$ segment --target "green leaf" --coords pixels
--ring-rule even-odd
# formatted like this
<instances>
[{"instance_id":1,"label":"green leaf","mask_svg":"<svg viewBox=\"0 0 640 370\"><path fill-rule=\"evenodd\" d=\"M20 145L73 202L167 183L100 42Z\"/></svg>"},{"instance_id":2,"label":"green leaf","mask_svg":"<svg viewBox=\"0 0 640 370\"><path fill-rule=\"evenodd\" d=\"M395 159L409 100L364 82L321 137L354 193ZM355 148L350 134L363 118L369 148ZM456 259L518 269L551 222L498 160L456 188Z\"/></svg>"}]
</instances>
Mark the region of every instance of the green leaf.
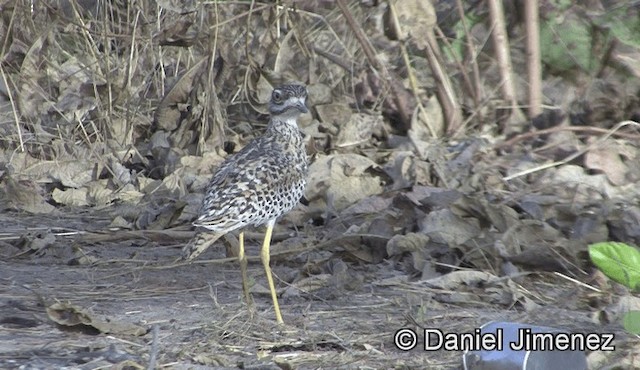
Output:
<instances>
[{"instance_id":1,"label":"green leaf","mask_svg":"<svg viewBox=\"0 0 640 370\"><path fill-rule=\"evenodd\" d=\"M590 24L584 20L575 15L567 16L555 16L541 22L540 30L541 60L549 67L556 71L560 72L571 71L577 69L588 72L598 69L597 60L602 57L598 55L593 55L594 50L592 49L593 39Z\"/></svg>"},{"instance_id":2,"label":"green leaf","mask_svg":"<svg viewBox=\"0 0 640 370\"><path fill-rule=\"evenodd\" d=\"M623 320L623 326L628 332L636 335L640 335L640 311L629 311L624 315Z\"/></svg>"},{"instance_id":3,"label":"green leaf","mask_svg":"<svg viewBox=\"0 0 640 370\"><path fill-rule=\"evenodd\" d=\"M628 287L633 290L640 288L640 252L638 249L623 243L613 242L605 242L589 245L589 255L594 264L606 275L610 278Z\"/></svg>"},{"instance_id":4,"label":"green leaf","mask_svg":"<svg viewBox=\"0 0 640 370\"><path fill-rule=\"evenodd\" d=\"M633 9L634 5L628 4L620 4L620 6L605 12L594 18L594 23L601 29L610 30L613 36L614 36L621 42L629 46L640 47L640 22L635 11Z\"/></svg>"}]
</instances>

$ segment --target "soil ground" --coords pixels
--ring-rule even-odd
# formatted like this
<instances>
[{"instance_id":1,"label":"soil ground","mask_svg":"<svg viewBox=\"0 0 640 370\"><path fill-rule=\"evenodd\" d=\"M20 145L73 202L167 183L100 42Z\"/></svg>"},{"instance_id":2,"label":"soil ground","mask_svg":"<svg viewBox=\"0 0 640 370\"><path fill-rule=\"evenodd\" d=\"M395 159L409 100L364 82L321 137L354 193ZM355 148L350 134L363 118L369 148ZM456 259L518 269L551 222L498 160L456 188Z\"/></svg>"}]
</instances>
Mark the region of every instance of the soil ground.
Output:
<instances>
[{"instance_id":1,"label":"soil ground","mask_svg":"<svg viewBox=\"0 0 640 370\"><path fill-rule=\"evenodd\" d=\"M477 327L491 320L531 322L582 332L603 332L602 326L593 323L593 313L581 303L589 299L590 291L578 285L543 274L526 275L518 281L519 290L536 302L535 307L527 310L464 300L443 302L448 292L432 289L423 284L399 278L390 263L368 264L348 262L349 268L365 278L353 290L323 289L309 293L287 294L287 285L277 276L289 276L313 250L283 257L275 244L272 263L279 291L285 291L280 301L285 323L282 327L276 323L261 264L254 258L250 260L249 273L254 282L252 306L243 302L237 263L224 259L223 248L211 248L201 259L190 265L172 265L180 251L181 243L145 243L142 239L88 243L60 237L42 254L1 260L0 276L3 288L0 292L0 368L42 369L51 368L146 368L152 360L157 368L193 369L244 368L256 369L283 368L402 368L461 369L461 351L423 351L421 341L414 350L404 352L394 346L394 333L403 327L419 332L424 328L436 328L446 332L471 332ZM91 316L90 320L103 321L113 326L113 333L101 333L87 325L68 327L54 323L45 310L56 302L67 303ZM56 219L54 223L69 230L93 229L108 221L78 215ZM604 330L616 334L616 352L602 354L610 364L618 357L627 355L628 337L615 321ZM41 220L33 216L3 215L3 221L15 234L20 228L33 230ZM64 256L68 248L81 248L84 253L98 257L100 262L91 265L69 265ZM259 241L248 239L249 255L257 256Z\"/></svg>"}]
</instances>

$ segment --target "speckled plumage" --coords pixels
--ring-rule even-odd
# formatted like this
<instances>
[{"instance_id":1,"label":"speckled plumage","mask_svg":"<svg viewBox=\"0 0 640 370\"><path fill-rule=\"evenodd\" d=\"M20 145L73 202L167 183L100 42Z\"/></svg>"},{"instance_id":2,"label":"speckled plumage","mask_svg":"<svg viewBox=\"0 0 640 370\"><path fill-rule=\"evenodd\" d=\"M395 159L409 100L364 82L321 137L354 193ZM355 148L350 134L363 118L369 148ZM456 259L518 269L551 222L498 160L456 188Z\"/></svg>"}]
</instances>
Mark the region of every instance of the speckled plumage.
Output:
<instances>
[{"instance_id":1,"label":"speckled plumage","mask_svg":"<svg viewBox=\"0 0 640 370\"><path fill-rule=\"evenodd\" d=\"M208 230L210 235L197 236L183 249L183 260L192 260L205 251L207 247L224 234L248 226L262 225L274 220L294 208L304 194L308 169L308 162L302 135L296 123L297 116L307 110L303 103L306 98L306 89L299 85L284 85L274 90L274 94L282 94L282 102L276 102L272 94L269 108L271 116L267 129L264 135L253 140L237 153L227 158L215 172L208 186L199 217L194 221L194 225Z\"/></svg>"},{"instance_id":2,"label":"speckled plumage","mask_svg":"<svg viewBox=\"0 0 640 370\"><path fill-rule=\"evenodd\" d=\"M300 114L308 112L305 103L307 92L305 87L300 85L284 85L274 89L269 104L270 120L265 134L253 140L237 153L227 158L215 172L207 189L199 217L194 221L194 225L207 231L198 233L183 249L182 260L191 261L207 249L215 241L226 233L248 226L267 224L261 255L273 300L277 321L283 323L269 263L269 252L272 230L276 219L295 207L303 195L308 171L308 161L302 135L297 125L296 119ZM243 289L246 300L250 301L246 274L247 260L244 251L244 236L240 232L239 259L241 268Z\"/></svg>"}]
</instances>

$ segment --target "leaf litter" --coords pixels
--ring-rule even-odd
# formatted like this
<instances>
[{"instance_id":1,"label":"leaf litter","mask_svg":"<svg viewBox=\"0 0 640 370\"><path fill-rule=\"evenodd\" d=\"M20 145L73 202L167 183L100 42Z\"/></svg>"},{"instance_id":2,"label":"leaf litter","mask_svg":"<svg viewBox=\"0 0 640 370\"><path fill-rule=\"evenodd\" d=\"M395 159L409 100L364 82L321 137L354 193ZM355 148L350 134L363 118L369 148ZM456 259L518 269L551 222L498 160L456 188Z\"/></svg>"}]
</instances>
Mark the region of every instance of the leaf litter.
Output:
<instances>
[{"instance_id":1,"label":"leaf litter","mask_svg":"<svg viewBox=\"0 0 640 370\"><path fill-rule=\"evenodd\" d=\"M402 27L399 35L387 36L390 15L388 5L360 2L346 13L319 1L296 3L297 9L261 3L195 3L178 7L163 0L156 9L110 3L96 8L60 1L51 6L18 3L0 9L0 15L15 19L3 53L1 103L14 96L16 105L2 105L0 157L1 251L0 338L0 366L148 367L242 367L319 368L346 365L363 368L455 368L461 353L404 351L393 348L393 333L400 328L441 328L448 332L469 332L489 320L515 320L580 332L616 332L619 352L592 354L593 363L623 363L640 350L621 329L618 313L638 305L632 293L597 275L587 257L587 244L614 239L640 246L638 134L638 83L619 70L609 69L585 88L551 75L544 81L548 102L563 111L543 124L505 135L495 124L500 102L477 106L461 91L469 120L465 130L447 126L423 50L428 46L423 35L432 29L433 8L417 1L393 3ZM285 81L307 81L313 114L301 119L312 161L304 203L282 218L275 231L272 260L287 326L276 327L257 254L262 230L246 230L254 304L243 303L237 264L219 247L188 266L173 263L194 231L190 226L201 202L202 192L217 165L265 129L264 102L273 86ZM374 63L344 17L361 20L361 31L379 53ZM639 48L628 46L611 50L611 61L633 69L628 60ZM232 234L220 242L230 251L238 246ZM472 33L486 38L488 32L478 23ZM400 60L409 52L411 64Z\"/></svg>"}]
</instances>

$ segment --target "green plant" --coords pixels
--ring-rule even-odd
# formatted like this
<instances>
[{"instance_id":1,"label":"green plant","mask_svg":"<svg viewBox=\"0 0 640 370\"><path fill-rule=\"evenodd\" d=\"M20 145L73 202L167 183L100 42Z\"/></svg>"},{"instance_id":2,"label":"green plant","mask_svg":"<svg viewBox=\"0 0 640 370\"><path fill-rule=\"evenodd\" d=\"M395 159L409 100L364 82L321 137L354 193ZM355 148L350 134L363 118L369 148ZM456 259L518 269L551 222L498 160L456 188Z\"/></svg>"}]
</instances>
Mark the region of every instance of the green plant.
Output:
<instances>
[{"instance_id":1,"label":"green plant","mask_svg":"<svg viewBox=\"0 0 640 370\"><path fill-rule=\"evenodd\" d=\"M589 245L589 255L594 264L606 275L613 280L628 287L632 290L636 291L640 290L640 251L636 248L623 243L615 242L604 242ZM640 311L631 311L626 313L623 319L623 325L626 330L636 335L640 334Z\"/></svg>"}]
</instances>

